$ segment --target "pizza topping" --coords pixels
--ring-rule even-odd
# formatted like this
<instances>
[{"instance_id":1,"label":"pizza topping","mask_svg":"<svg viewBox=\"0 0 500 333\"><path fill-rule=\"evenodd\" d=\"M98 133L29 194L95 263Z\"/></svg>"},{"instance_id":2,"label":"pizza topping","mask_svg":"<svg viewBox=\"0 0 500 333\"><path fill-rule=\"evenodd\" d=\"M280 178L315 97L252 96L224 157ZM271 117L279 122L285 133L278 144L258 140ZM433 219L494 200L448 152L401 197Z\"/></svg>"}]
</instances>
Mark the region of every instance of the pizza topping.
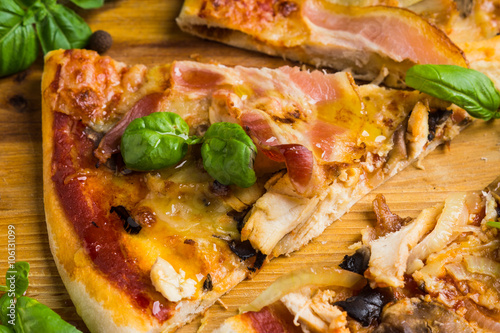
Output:
<instances>
[{"instance_id":1,"label":"pizza topping","mask_svg":"<svg viewBox=\"0 0 500 333\"><path fill-rule=\"evenodd\" d=\"M257 251L254 249L249 241L244 241L232 240L228 242L229 247L233 253L234 253L240 258L243 260L249 259L257 254Z\"/></svg>"},{"instance_id":2,"label":"pizza topping","mask_svg":"<svg viewBox=\"0 0 500 333\"><path fill-rule=\"evenodd\" d=\"M123 250L121 240L129 238L133 239L140 238L143 231L136 236L129 236L123 229L123 221L118 214L109 213L108 207L113 206L115 200L119 198L120 204L128 206L142 199L146 191L145 186L136 175L121 177L122 182L113 182L108 170L95 169L95 160L92 155L93 142L84 134L85 125L81 122L61 113L54 112L54 152L52 160L52 180L64 211L68 219L82 243L83 249L93 263L96 270L113 285L118 286L130 299L131 304L154 317L161 322L165 321L172 316L172 309L164 298L154 289L147 274L140 271L133 260L128 260L128 256ZM83 171L88 169L93 170L84 177L77 177L76 170ZM160 301L160 309L154 313L150 312L155 301ZM90 187L94 192L93 201L87 200L88 196L86 190ZM98 229L90 221L96 222Z\"/></svg>"},{"instance_id":3,"label":"pizza topping","mask_svg":"<svg viewBox=\"0 0 500 333\"><path fill-rule=\"evenodd\" d=\"M271 159L278 162L285 162L288 172L291 181L296 190L300 193L304 192L312 177L314 162L312 153L305 146L298 144L280 144L274 134L265 116L259 112L256 111L252 112L245 112L240 119L243 127L256 142L259 147L264 154Z\"/></svg>"},{"instance_id":4,"label":"pizza topping","mask_svg":"<svg viewBox=\"0 0 500 333\"><path fill-rule=\"evenodd\" d=\"M478 307L475 303L468 299L464 299L464 304L466 311L464 317L471 322L477 323L478 326L486 330L493 332L500 332L500 322L497 318L493 318L484 314Z\"/></svg>"},{"instance_id":5,"label":"pizza topping","mask_svg":"<svg viewBox=\"0 0 500 333\"><path fill-rule=\"evenodd\" d=\"M257 297L254 301L247 305L240 308L240 312L253 311L259 311L264 307L277 301L286 294L290 292L311 284L319 287L334 286L338 286L355 289L359 289L365 285L366 281L361 275L340 269L336 268L306 268L300 270L294 271L287 275L279 277L273 284Z\"/></svg>"},{"instance_id":6,"label":"pizza topping","mask_svg":"<svg viewBox=\"0 0 500 333\"><path fill-rule=\"evenodd\" d=\"M398 232L393 232L370 242L369 245L371 252L368 270L365 272L365 276L370 278L373 287L378 284L384 286L403 287L405 282L404 277L407 267L407 262L410 255L410 249L414 248L419 241L435 226L436 220L442 209L442 204L435 207L423 210L413 222L403 227Z\"/></svg>"},{"instance_id":7,"label":"pizza topping","mask_svg":"<svg viewBox=\"0 0 500 333\"><path fill-rule=\"evenodd\" d=\"M464 109L473 117L482 119L487 121L494 118L500 118L500 95L491 79L481 72L471 69L449 65L416 65L409 69L406 74L406 84L411 87L435 97L451 102Z\"/></svg>"},{"instance_id":8,"label":"pizza topping","mask_svg":"<svg viewBox=\"0 0 500 333\"><path fill-rule=\"evenodd\" d=\"M163 98L163 94L159 93L153 93L148 95L147 95L138 101L112 129L107 132L99 144L99 146L94 153L101 163L105 163L111 156L113 154L118 152L122 136L129 124L135 119L143 117L155 112L160 111L161 101Z\"/></svg>"},{"instance_id":9,"label":"pizza topping","mask_svg":"<svg viewBox=\"0 0 500 333\"><path fill-rule=\"evenodd\" d=\"M129 213L124 206L118 205L120 206L113 206L110 211L110 213L116 212L119 216L124 222L123 226L124 226L125 231L130 234L138 234L142 228L142 226L135 221L130 215Z\"/></svg>"},{"instance_id":10,"label":"pizza topping","mask_svg":"<svg viewBox=\"0 0 500 333\"><path fill-rule=\"evenodd\" d=\"M141 171L154 170L172 166L178 163L187 154L189 135L189 127L185 121L177 114L169 112L156 112L147 116L135 119L128 125L121 139L121 153L128 168Z\"/></svg>"},{"instance_id":11,"label":"pizza topping","mask_svg":"<svg viewBox=\"0 0 500 333\"><path fill-rule=\"evenodd\" d=\"M189 298L195 294L196 290L196 282L192 279L185 279L185 273L181 268L178 274L170 263L159 256L151 269L151 280L155 288L167 299L172 302L177 302L184 298Z\"/></svg>"},{"instance_id":12,"label":"pizza topping","mask_svg":"<svg viewBox=\"0 0 500 333\"><path fill-rule=\"evenodd\" d=\"M467 195L466 193L456 193L451 195L446 199L444 208L433 230L417 245L412 249L408 259L407 270L408 273L412 273L417 269L422 266L422 260L428 257L428 255L441 250L452 241L458 237L461 231L460 231L459 227L466 225L468 221L469 215L465 202Z\"/></svg>"},{"instance_id":13,"label":"pizza topping","mask_svg":"<svg viewBox=\"0 0 500 333\"><path fill-rule=\"evenodd\" d=\"M423 23L419 17L412 13L393 8L383 7L353 7L329 5L326 1L306 1L303 9L304 15L315 26L313 29L322 28L322 32L328 36L325 43L334 43L343 34L354 37L350 46L366 52L375 52L400 62L408 60L412 63L452 63L456 61L461 64L466 64L457 46L451 43L441 31ZM440 46L432 47L433 42ZM318 34L319 30L312 30Z\"/></svg>"},{"instance_id":14,"label":"pizza topping","mask_svg":"<svg viewBox=\"0 0 500 333\"><path fill-rule=\"evenodd\" d=\"M201 153L205 170L220 183L224 185L234 184L240 187L245 188L252 186L256 181L256 176L253 168L256 152L256 147L250 138L241 127L240 125L226 122L212 124L203 138L203 143L201 149Z\"/></svg>"},{"instance_id":15,"label":"pizza topping","mask_svg":"<svg viewBox=\"0 0 500 333\"><path fill-rule=\"evenodd\" d=\"M368 267L370 256L370 251L368 247L364 246L356 251L353 255L348 256L348 255L344 256L343 260L339 265L340 268L362 275L363 275Z\"/></svg>"},{"instance_id":16,"label":"pizza topping","mask_svg":"<svg viewBox=\"0 0 500 333\"><path fill-rule=\"evenodd\" d=\"M402 300L390 305L383 310L381 320L381 324L375 329L374 333L409 332L457 332L470 333L474 332L470 325L461 317L452 311L434 302L427 302L414 298L410 299L406 298Z\"/></svg>"},{"instance_id":17,"label":"pizza topping","mask_svg":"<svg viewBox=\"0 0 500 333\"><path fill-rule=\"evenodd\" d=\"M444 109L439 109L439 110L432 112L429 113L429 120L428 118L429 126L429 130L428 141L432 141L436 136L436 132L437 126L438 126L445 122L453 113L453 111Z\"/></svg>"},{"instance_id":18,"label":"pizza topping","mask_svg":"<svg viewBox=\"0 0 500 333\"><path fill-rule=\"evenodd\" d=\"M210 274L207 274L205 281L203 283L203 290L206 291L212 291L213 289L213 284L212 279Z\"/></svg>"},{"instance_id":19,"label":"pizza topping","mask_svg":"<svg viewBox=\"0 0 500 333\"><path fill-rule=\"evenodd\" d=\"M396 214L392 213L387 204L385 198L382 194L378 194L372 203L373 209L375 213L377 220L375 227L375 231L378 237L381 237L389 233L394 232L400 230L401 226L407 224L412 218L402 218Z\"/></svg>"},{"instance_id":20,"label":"pizza topping","mask_svg":"<svg viewBox=\"0 0 500 333\"><path fill-rule=\"evenodd\" d=\"M493 277L500 280L500 262L491 259L486 257L474 256L466 256L464 259L467 270L473 273L485 274Z\"/></svg>"},{"instance_id":21,"label":"pizza topping","mask_svg":"<svg viewBox=\"0 0 500 333\"><path fill-rule=\"evenodd\" d=\"M383 307L391 300L387 293L379 289L373 289L368 286L365 286L358 295L348 298L344 301L335 302L334 304L344 309L348 314L351 317L362 323L363 326L367 326L371 324L373 320L379 318Z\"/></svg>"}]
</instances>

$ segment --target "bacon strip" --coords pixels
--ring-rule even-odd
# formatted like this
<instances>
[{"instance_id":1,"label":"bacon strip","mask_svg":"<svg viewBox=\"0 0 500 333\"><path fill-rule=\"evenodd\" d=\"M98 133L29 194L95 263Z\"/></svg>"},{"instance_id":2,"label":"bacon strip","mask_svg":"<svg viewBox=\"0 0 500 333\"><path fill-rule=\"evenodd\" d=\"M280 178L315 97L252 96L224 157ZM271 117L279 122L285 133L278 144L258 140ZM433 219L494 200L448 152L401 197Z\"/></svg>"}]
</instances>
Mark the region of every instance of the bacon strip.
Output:
<instances>
[{"instance_id":1,"label":"bacon strip","mask_svg":"<svg viewBox=\"0 0 500 333\"><path fill-rule=\"evenodd\" d=\"M138 101L132 108L111 130L107 132L100 142L98 148L94 151L94 155L98 158L101 163L105 163L111 156L113 154L118 152L121 138L126 128L134 119L146 116L154 112L158 112L161 104L161 100L165 96L161 93L154 93L147 95Z\"/></svg>"},{"instance_id":2,"label":"bacon strip","mask_svg":"<svg viewBox=\"0 0 500 333\"><path fill-rule=\"evenodd\" d=\"M397 8L380 6L368 7L342 6L332 4L326 1L310 0L304 2L302 13L305 19L316 27L325 29L332 39L329 43L340 43L344 34L352 37L349 41L345 41L350 48L372 52L376 52L382 56L388 57L398 62L408 60L413 63L428 64L453 64L466 66L464 58L459 48L452 43L443 32L435 28L416 15L409 11Z\"/></svg>"},{"instance_id":3,"label":"bacon strip","mask_svg":"<svg viewBox=\"0 0 500 333\"><path fill-rule=\"evenodd\" d=\"M290 180L295 189L300 193L304 192L312 177L314 162L312 152L302 145L298 144L280 144L275 136L271 127L265 118L259 112L253 111L247 111L241 115L240 120L243 127L265 155L272 160L279 162L285 162Z\"/></svg>"},{"instance_id":4,"label":"bacon strip","mask_svg":"<svg viewBox=\"0 0 500 333\"><path fill-rule=\"evenodd\" d=\"M209 0L185 0L177 22L182 30L198 36L241 47L321 67L330 67L340 71L349 68L358 76L367 80L374 80L383 68L389 69L390 74L385 83L395 86L400 86L408 68L416 64L451 64L467 67L467 62L460 49L450 40L446 34L410 10L388 6L370 6L364 7L339 5L327 0L291 0L287 1L265 0L247 0L231 1Z\"/></svg>"},{"instance_id":5,"label":"bacon strip","mask_svg":"<svg viewBox=\"0 0 500 333\"><path fill-rule=\"evenodd\" d=\"M241 315L243 321L248 320L250 323L255 333L273 332L276 333L294 333L302 332L301 326L295 326L293 322L293 316L285 306L280 302L276 302L265 307L258 312L247 312Z\"/></svg>"}]
</instances>

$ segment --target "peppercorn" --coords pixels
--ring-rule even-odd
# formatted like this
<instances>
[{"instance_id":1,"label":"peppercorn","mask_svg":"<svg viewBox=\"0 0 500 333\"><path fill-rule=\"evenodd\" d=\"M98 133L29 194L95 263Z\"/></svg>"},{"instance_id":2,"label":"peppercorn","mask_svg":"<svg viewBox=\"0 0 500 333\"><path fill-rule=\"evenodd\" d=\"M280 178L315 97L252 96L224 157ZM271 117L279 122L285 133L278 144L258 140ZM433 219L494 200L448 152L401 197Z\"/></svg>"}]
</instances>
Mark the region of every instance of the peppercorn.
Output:
<instances>
[{"instance_id":1,"label":"peppercorn","mask_svg":"<svg viewBox=\"0 0 500 333\"><path fill-rule=\"evenodd\" d=\"M86 48L90 50L92 50L96 51L100 54L105 53L111 46L113 42L111 35L107 32L102 30L96 30L90 37Z\"/></svg>"}]
</instances>

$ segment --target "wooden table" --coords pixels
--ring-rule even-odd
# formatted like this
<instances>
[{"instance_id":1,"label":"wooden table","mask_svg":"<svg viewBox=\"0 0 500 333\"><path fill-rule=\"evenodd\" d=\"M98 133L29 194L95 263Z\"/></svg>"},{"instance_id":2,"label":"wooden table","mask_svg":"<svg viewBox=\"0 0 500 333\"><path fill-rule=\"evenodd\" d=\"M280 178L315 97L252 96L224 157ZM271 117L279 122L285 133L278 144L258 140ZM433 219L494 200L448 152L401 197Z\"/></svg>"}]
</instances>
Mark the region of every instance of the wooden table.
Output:
<instances>
[{"instance_id":1,"label":"wooden table","mask_svg":"<svg viewBox=\"0 0 500 333\"><path fill-rule=\"evenodd\" d=\"M349 250L347 246L360 239L359 230L374 220L374 215L371 211L371 203L376 193L383 193L394 212L403 216L416 216L420 210L444 199L449 192L482 189L500 173L500 127L494 122L476 121L448 146L442 146L428 156L423 163L425 171L411 166L356 204L351 211L303 249L287 257L274 259L252 280L241 283L206 312L207 323L203 332L209 332L220 324L222 320L236 313L238 306L249 302L279 276L291 270L313 263L329 265L337 264ZM0 276L4 276L7 266L7 227L14 224L16 233L16 259L31 263L30 284L27 295L49 306L84 332L88 332L75 310L58 274L49 249L43 208L40 91L40 83L43 64L40 56L35 64L25 71L0 80ZM266 66L275 67L285 64L283 60L265 56L198 39L182 33L176 25L174 20L180 10L182 0L107 0L105 6L99 9L79 12L91 26L92 30L105 29L113 36L114 44L107 54L116 59L130 64L139 63L154 65L180 59L196 58L205 61L212 60L228 65ZM200 318L183 328L180 332L196 332L200 324Z\"/></svg>"}]
</instances>

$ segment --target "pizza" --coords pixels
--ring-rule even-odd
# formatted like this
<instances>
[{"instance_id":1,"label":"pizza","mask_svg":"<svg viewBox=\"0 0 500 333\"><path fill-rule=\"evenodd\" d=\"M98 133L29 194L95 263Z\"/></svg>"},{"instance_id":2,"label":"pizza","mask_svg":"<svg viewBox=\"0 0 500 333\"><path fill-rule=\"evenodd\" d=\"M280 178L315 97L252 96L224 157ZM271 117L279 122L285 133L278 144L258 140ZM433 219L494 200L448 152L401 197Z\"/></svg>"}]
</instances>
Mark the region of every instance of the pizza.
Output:
<instances>
[{"instance_id":1,"label":"pizza","mask_svg":"<svg viewBox=\"0 0 500 333\"><path fill-rule=\"evenodd\" d=\"M360 6L363 1L356 1L356 7L348 1L308 0L254 0L232 1L208 0L186 0L177 21L182 30L201 37L222 42L227 44L322 67L351 71L357 79L374 80L384 68L388 73L384 83L393 86L402 86L406 71L414 64L445 64L467 66L461 50L450 40L446 34L428 21L425 16L436 18L443 16L448 18L446 24L442 22L442 27L458 27L458 22L448 22L450 17L456 17L448 13L454 8L453 1L444 1L453 5L427 1L427 7L418 1L404 2L414 4L413 11L395 6L400 1L365 1L365 6Z\"/></svg>"},{"instance_id":2,"label":"pizza","mask_svg":"<svg viewBox=\"0 0 500 333\"><path fill-rule=\"evenodd\" d=\"M357 200L414 161L422 158L439 144L450 141L472 120L464 110L416 91L388 89L374 84L357 85L348 71L332 74L289 67L275 69L235 67L189 61L179 61L150 68L142 65L128 65L87 50L57 50L46 55L42 83L42 110L44 172L44 200L50 245L58 270L78 312L92 332L170 332L190 321L243 279L253 275L271 258L300 249L349 209ZM189 135L203 136L215 123L239 124L255 145L253 165L256 182L247 188L219 183L204 169L199 145L192 144L180 162L171 167L148 171L134 171L127 167L120 152L122 135L132 121L159 112L170 112L182 118L189 127Z\"/></svg>"},{"instance_id":3,"label":"pizza","mask_svg":"<svg viewBox=\"0 0 500 333\"><path fill-rule=\"evenodd\" d=\"M499 283L500 262L498 253L500 234L494 223L499 226L499 178L482 191L449 194L445 201L423 210L415 219L401 217L391 212L382 194L377 195L372 205L377 219L375 225L362 231L362 241L356 244L356 253L345 257L339 267L312 267L296 271L281 277L251 303L241 308L242 314L227 319L215 333L237 332L455 332L498 332L500 328L500 290Z\"/></svg>"}]
</instances>

